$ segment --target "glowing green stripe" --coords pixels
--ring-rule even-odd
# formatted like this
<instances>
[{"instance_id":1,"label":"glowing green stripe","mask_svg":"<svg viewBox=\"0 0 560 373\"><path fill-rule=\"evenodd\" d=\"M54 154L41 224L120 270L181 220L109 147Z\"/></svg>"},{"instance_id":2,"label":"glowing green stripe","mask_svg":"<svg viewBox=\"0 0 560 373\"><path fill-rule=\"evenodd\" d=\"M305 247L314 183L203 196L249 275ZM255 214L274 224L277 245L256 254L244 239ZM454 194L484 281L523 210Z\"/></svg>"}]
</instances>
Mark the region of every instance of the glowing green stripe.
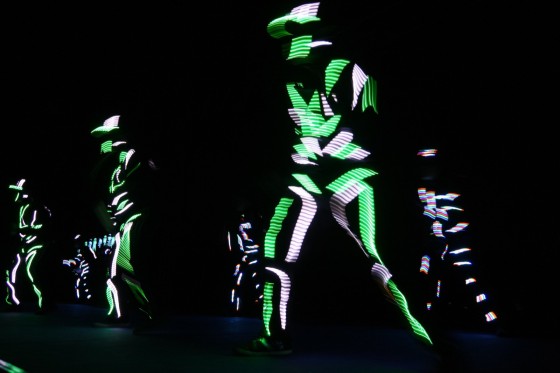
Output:
<instances>
[{"instance_id":1,"label":"glowing green stripe","mask_svg":"<svg viewBox=\"0 0 560 373\"><path fill-rule=\"evenodd\" d=\"M362 102L362 111L364 111L370 106L374 109L375 113L378 113L377 102L377 83L375 79L368 77L363 89Z\"/></svg>"},{"instance_id":2,"label":"glowing green stripe","mask_svg":"<svg viewBox=\"0 0 560 373\"><path fill-rule=\"evenodd\" d=\"M332 60L327 67L325 71L325 83L326 95L329 96L332 89L340 77L340 75L344 69L350 61L342 59L338 59L336 60Z\"/></svg>"},{"instance_id":3,"label":"glowing green stripe","mask_svg":"<svg viewBox=\"0 0 560 373\"><path fill-rule=\"evenodd\" d=\"M311 47L309 46L312 41L312 35L302 35L304 36L295 37L292 41L289 54L287 60L298 58L304 58L308 56L310 52Z\"/></svg>"},{"instance_id":4,"label":"glowing green stripe","mask_svg":"<svg viewBox=\"0 0 560 373\"><path fill-rule=\"evenodd\" d=\"M266 333L269 337L271 335L270 330L270 321L273 309L273 303L272 301L274 284L270 282L265 282L263 293L263 302L262 315Z\"/></svg>"},{"instance_id":5,"label":"glowing green stripe","mask_svg":"<svg viewBox=\"0 0 560 373\"><path fill-rule=\"evenodd\" d=\"M375 171L369 169L363 168L357 168L346 173L327 186L327 189L335 193L342 193L347 187L356 182L377 174Z\"/></svg>"},{"instance_id":6,"label":"glowing green stripe","mask_svg":"<svg viewBox=\"0 0 560 373\"><path fill-rule=\"evenodd\" d=\"M322 194L321 190L320 190L308 175L304 174L292 174L292 175L307 191L318 194Z\"/></svg>"},{"instance_id":7,"label":"glowing green stripe","mask_svg":"<svg viewBox=\"0 0 560 373\"><path fill-rule=\"evenodd\" d=\"M264 258L275 258L275 244L277 236L281 229L283 220L286 218L287 214L289 208L293 202L293 199L287 198L282 198L279 202L275 209L275 212L271 220L269 229L267 230L264 242Z\"/></svg>"},{"instance_id":8,"label":"glowing green stripe","mask_svg":"<svg viewBox=\"0 0 560 373\"><path fill-rule=\"evenodd\" d=\"M413 332L418 336L426 343L432 345L433 343L424 327L412 316L408 308L407 302L404 296L397 287L392 280L389 280L387 284L395 299L399 307L407 319L411 327Z\"/></svg>"}]
</instances>

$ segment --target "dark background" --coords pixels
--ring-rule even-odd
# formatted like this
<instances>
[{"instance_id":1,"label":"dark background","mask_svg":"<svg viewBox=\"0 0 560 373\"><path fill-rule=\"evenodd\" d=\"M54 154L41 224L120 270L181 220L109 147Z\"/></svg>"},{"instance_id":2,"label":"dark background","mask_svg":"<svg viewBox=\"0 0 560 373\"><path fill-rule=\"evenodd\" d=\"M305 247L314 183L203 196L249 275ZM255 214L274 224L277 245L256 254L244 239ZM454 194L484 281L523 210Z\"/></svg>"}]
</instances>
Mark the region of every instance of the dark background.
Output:
<instances>
[{"instance_id":1,"label":"dark background","mask_svg":"<svg viewBox=\"0 0 560 373\"><path fill-rule=\"evenodd\" d=\"M99 145L88 133L112 115L121 115L121 125L138 149L156 159L162 184L161 225L149 234L158 238L151 263L162 303L179 312L228 313L231 260L224 236L234 216L247 209L270 215L289 167L292 127L286 112L280 46L266 32L267 22L288 13L298 3L280 1L263 3L211 2L194 5L178 2L140 2L133 5L101 1L67 4L11 5L0 23L2 52L0 82L4 148L4 171L0 173L5 227L10 223L8 185L24 177L54 213L59 258L72 257L71 237L77 232L94 235L103 230L92 209L97 200L92 172L98 157ZM557 315L552 311L557 292L556 263L558 259L556 171L558 167L556 132L558 92L557 33L551 10L521 3L470 1L415 3L400 1L383 2L333 1L321 4L318 17L337 30L329 40L345 47L356 62L379 82L379 113L372 122L374 138L364 139L372 150L376 172L375 186L378 247L405 291L414 289L418 263L416 218L421 219L416 198L416 150L423 146L438 146L450 176L460 181L482 278L504 318L540 329L559 325ZM337 233L310 241L310 268L302 289L316 282L321 288L300 301L315 309L322 306L337 317L384 317L372 308L367 271L358 275L362 254ZM72 285L63 266L52 271L59 283L61 301L71 300ZM332 290L343 307L321 299ZM339 275L328 269L342 264ZM542 313L534 322L531 315Z\"/></svg>"}]
</instances>

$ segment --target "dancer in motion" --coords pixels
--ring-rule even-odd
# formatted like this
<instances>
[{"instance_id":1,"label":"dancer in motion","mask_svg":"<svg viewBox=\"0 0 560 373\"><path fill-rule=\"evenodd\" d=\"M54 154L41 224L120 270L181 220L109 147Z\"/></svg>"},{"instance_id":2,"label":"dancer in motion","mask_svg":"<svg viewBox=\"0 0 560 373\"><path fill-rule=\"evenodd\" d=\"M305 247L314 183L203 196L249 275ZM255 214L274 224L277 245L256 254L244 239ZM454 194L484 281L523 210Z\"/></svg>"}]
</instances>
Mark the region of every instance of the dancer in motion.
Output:
<instances>
[{"instance_id":1,"label":"dancer in motion","mask_svg":"<svg viewBox=\"0 0 560 373\"><path fill-rule=\"evenodd\" d=\"M235 231L227 231L227 239L229 252L235 257L235 267L233 273L234 283L231 292L230 302L235 312L251 314L251 311L261 305L263 295L262 292L262 284L260 279L261 243L260 225L254 221L261 219L257 217L249 218L247 213L242 213L237 224Z\"/></svg>"},{"instance_id":2,"label":"dancer in motion","mask_svg":"<svg viewBox=\"0 0 560 373\"><path fill-rule=\"evenodd\" d=\"M8 187L15 192L15 202L18 208L18 218L16 228L18 247L11 269L6 271L6 282L8 291L6 301L8 311L21 309L24 285L30 284L37 298L36 313L41 314L51 310L54 306L54 301L51 294L45 294L48 279L44 279L45 270L40 268L42 260L50 245L50 241L48 237L49 223L51 219L51 211L32 197L25 185L26 179L21 179L15 184ZM19 278L23 272L27 278Z\"/></svg>"},{"instance_id":3,"label":"dancer in motion","mask_svg":"<svg viewBox=\"0 0 560 373\"><path fill-rule=\"evenodd\" d=\"M293 173L293 185L289 186L289 194L280 199L269 224L264 241L264 294L262 314L263 326L262 334L248 343L236 348L235 352L244 355L284 355L292 352L290 330L289 305L294 269L307 238L307 233L318 212L329 211L336 222L353 240L370 264L371 276L386 296L402 313L415 336L430 346L431 340L423 327L410 313L404 296L395 283L389 270L385 265L376 246L374 200L374 188L369 180L378 173L367 166L369 152L354 142L354 128L360 119L360 115L372 110L377 114L377 82L356 64L345 58L325 58L332 43L314 39L310 31L322 20L317 16L320 4L316 2L295 7L288 15L276 19L269 23L267 29L270 36L286 43L283 50L291 69L286 88L291 104L288 110L298 139L292 159L296 163L297 172ZM282 237L289 237L289 243L284 247ZM357 216L348 216L347 211L357 212Z\"/></svg>"},{"instance_id":4,"label":"dancer in motion","mask_svg":"<svg viewBox=\"0 0 560 373\"><path fill-rule=\"evenodd\" d=\"M132 302L136 304L136 308L145 321L152 320L154 316L152 306L136 273L134 261L137 254L136 250L139 242L137 236L140 232L140 225L144 221L147 207L142 205L142 200L138 203L130 189L147 187L147 185L136 185L141 182L137 178L145 166L125 139L119 126L119 115L111 117L104 121L103 125L92 130L91 134L101 140L101 154L108 158L103 161L110 161L108 180L108 194L106 211L99 211L105 226L111 231L107 232L114 238L113 249L110 254L106 292L108 304L108 311L106 320L95 323L100 327L119 327L131 325Z\"/></svg>"},{"instance_id":5,"label":"dancer in motion","mask_svg":"<svg viewBox=\"0 0 560 373\"><path fill-rule=\"evenodd\" d=\"M420 164L420 180L422 184L418 188L418 197L421 205L427 233L420 265L420 269L426 288L424 311L431 327L452 322L449 318L454 313L458 316L458 310L470 309L477 322L494 323L497 317L476 275L476 265L468 231L470 224L465 220L461 194L449 190L449 174L444 172L438 149L434 148L427 148L418 150L417 154Z\"/></svg>"},{"instance_id":6,"label":"dancer in motion","mask_svg":"<svg viewBox=\"0 0 560 373\"><path fill-rule=\"evenodd\" d=\"M97 289L98 282L102 279L100 275L106 275L99 270L99 268L106 268L105 264L107 256L110 256L113 250L114 240L110 234L106 234L102 237L95 237L84 240L79 233L74 238L74 246L76 251L74 257L69 259L63 259L62 264L70 269L75 277L74 288L76 300L88 304L93 304L97 303L99 296Z\"/></svg>"}]
</instances>

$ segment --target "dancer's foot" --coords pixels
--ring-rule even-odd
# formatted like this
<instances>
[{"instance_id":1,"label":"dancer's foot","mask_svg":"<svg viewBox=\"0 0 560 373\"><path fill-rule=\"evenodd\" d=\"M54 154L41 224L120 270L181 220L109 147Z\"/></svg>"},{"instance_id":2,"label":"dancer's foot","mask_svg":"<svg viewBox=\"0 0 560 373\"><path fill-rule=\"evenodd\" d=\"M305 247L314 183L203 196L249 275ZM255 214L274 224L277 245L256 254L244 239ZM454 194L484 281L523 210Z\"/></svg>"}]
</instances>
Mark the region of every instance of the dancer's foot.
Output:
<instances>
[{"instance_id":1,"label":"dancer's foot","mask_svg":"<svg viewBox=\"0 0 560 373\"><path fill-rule=\"evenodd\" d=\"M291 354L292 350L291 344L287 340L270 337L260 337L251 341L244 345L235 348L234 351L236 354L248 356L279 356Z\"/></svg>"}]
</instances>

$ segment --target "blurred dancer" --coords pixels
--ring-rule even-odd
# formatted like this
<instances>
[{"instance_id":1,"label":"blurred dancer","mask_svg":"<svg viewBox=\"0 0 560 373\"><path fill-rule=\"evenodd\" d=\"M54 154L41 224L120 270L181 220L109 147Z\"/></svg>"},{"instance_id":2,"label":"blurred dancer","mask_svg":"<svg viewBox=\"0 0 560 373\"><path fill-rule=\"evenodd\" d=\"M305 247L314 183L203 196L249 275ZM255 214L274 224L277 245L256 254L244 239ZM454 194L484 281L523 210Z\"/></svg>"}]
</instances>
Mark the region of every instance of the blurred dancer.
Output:
<instances>
[{"instance_id":1,"label":"blurred dancer","mask_svg":"<svg viewBox=\"0 0 560 373\"><path fill-rule=\"evenodd\" d=\"M229 251L235 258L235 267L233 273L234 283L231 292L230 302L235 312L240 313L252 314L252 311L261 306L262 298L263 297L261 275L262 248L260 231L258 222L254 220L261 220L255 217L251 218L244 213L240 216L236 231L228 231L227 238Z\"/></svg>"},{"instance_id":2,"label":"blurred dancer","mask_svg":"<svg viewBox=\"0 0 560 373\"><path fill-rule=\"evenodd\" d=\"M74 287L76 300L85 304L96 304L99 297L98 289L99 275L99 267L106 265L106 259L113 252L114 240L112 236L108 234L98 238L96 237L85 240L79 234L74 237L75 256L70 259L63 259L62 264L70 269L75 277ZM102 273L103 277L106 273Z\"/></svg>"},{"instance_id":3,"label":"blurred dancer","mask_svg":"<svg viewBox=\"0 0 560 373\"><path fill-rule=\"evenodd\" d=\"M140 190L145 187L139 178L144 168L149 166L141 162L136 152L125 139L119 126L119 116L113 116L104 121L103 125L92 130L91 134L101 140L101 153L103 157L102 163L99 167L107 171L107 190L106 209L100 208L98 212L102 221L109 231L109 235L114 238L113 249L110 254L106 293L108 305L107 319L94 324L100 327L119 327L131 325L131 318L133 310L138 310L141 318L145 321L154 320L153 308L142 284L138 278L135 267L135 263L141 230L141 225L146 217L148 206L143 205L141 200L137 200L132 190Z\"/></svg>"},{"instance_id":4,"label":"blurred dancer","mask_svg":"<svg viewBox=\"0 0 560 373\"><path fill-rule=\"evenodd\" d=\"M424 301L426 318L433 327L458 326L454 323L464 324L466 320L453 320L454 317L471 316L476 324L487 323L495 323L497 316L492 307L487 295L483 290L478 277L472 243L469 233L470 223L466 220L461 196L453 186L450 173L445 171L437 148L426 148L418 151L420 185L417 191L426 227L422 258L419 266L426 292ZM464 313L469 310L470 315Z\"/></svg>"},{"instance_id":5,"label":"blurred dancer","mask_svg":"<svg viewBox=\"0 0 560 373\"><path fill-rule=\"evenodd\" d=\"M48 285L44 275L46 270L41 268L41 262L50 245L50 240L48 236L49 223L51 219L51 211L32 197L25 185L26 179L21 179L16 184L8 186L15 194L14 202L16 203L18 215L16 229L18 250L13 259L11 269L6 271L7 296L6 301L8 311L22 309L21 305L25 295L24 288L30 285L36 297L36 313L41 314L51 310L54 306L53 295L47 289Z\"/></svg>"}]
</instances>

